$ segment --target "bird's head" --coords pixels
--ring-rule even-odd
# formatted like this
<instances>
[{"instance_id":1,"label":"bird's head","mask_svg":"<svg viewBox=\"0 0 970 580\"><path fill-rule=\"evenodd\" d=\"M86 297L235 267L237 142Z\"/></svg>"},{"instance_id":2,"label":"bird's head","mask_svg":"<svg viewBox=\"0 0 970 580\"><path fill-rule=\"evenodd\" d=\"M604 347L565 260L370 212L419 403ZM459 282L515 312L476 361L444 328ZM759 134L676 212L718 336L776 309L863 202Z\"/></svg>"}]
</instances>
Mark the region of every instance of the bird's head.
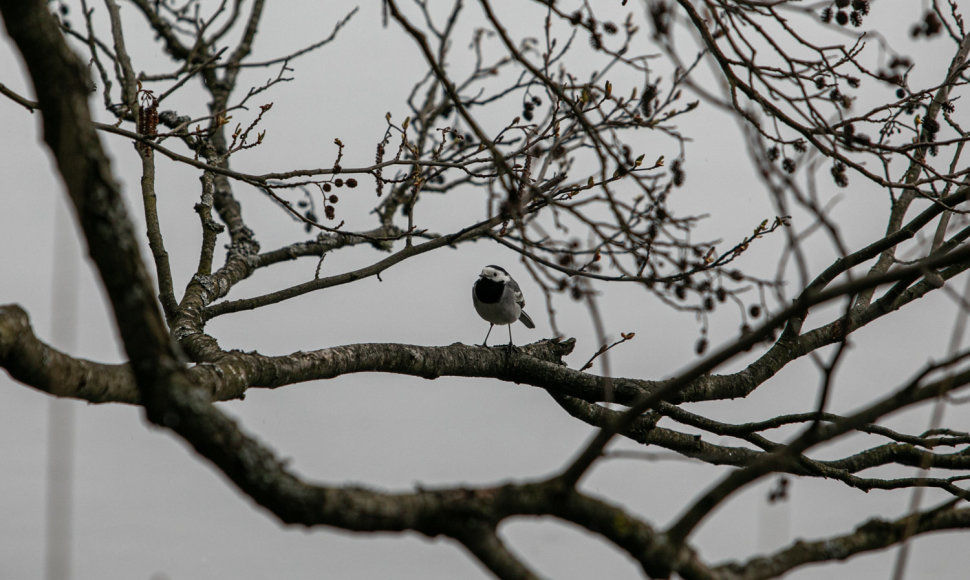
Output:
<instances>
[{"instance_id":1,"label":"bird's head","mask_svg":"<svg viewBox=\"0 0 970 580\"><path fill-rule=\"evenodd\" d=\"M493 265L488 265L482 271L479 277L495 282L504 283L511 279L507 271L500 267Z\"/></svg>"}]
</instances>

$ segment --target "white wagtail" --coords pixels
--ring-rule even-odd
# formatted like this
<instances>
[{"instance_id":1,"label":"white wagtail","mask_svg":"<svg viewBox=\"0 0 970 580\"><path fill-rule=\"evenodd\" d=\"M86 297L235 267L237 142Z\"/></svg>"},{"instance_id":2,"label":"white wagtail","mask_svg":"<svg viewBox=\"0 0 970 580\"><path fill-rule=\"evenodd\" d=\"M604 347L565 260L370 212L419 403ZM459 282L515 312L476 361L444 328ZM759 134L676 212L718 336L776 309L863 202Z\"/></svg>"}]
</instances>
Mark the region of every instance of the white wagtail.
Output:
<instances>
[{"instance_id":1,"label":"white wagtail","mask_svg":"<svg viewBox=\"0 0 970 580\"><path fill-rule=\"evenodd\" d=\"M535 324L523 309L525 301L519 286L506 270L498 266L490 265L484 268L473 286L472 296L475 309L482 318L491 324L482 346L487 346L487 340L494 324L509 325L509 346L512 346L511 326L516 320L520 320L525 326L531 329L535 328Z\"/></svg>"}]
</instances>

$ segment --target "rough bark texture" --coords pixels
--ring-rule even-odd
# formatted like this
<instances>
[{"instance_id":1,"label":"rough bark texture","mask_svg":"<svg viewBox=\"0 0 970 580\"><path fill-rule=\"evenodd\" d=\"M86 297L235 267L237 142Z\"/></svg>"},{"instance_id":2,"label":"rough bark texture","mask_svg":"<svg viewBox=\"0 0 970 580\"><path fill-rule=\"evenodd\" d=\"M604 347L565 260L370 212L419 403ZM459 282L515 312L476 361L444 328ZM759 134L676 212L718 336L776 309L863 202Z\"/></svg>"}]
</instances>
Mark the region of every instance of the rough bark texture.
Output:
<instances>
[{"instance_id":1,"label":"rough bark texture","mask_svg":"<svg viewBox=\"0 0 970 580\"><path fill-rule=\"evenodd\" d=\"M770 578L807 563L841 559L898 544L917 534L970 527L963 475L888 478L861 474L866 469L890 465L970 471L970 434L942 429L911 436L877 424L882 417L970 384L965 352L931 364L846 417L824 412L828 385L851 333L921 298L970 268L969 227L948 231L944 220L968 197L967 176L954 166L949 177L921 173L936 127L970 52L970 40L959 36L946 80L933 92L918 137L928 142L872 151L911 160L903 183L891 183L845 155L846 127L807 126L774 101L776 93L749 85L737 69L754 64L727 53L721 37L733 28L710 29L709 19L723 16L718 2L699 13L695 2L651 3L655 40L664 37L662 12L678 4L717 64L733 98L724 104L748 124L758 124L735 100L740 91L819 152L853 168L877 184L906 191L894 207L886 236L839 258L756 327L667 380L601 376L564 365L575 340L546 340L514 349L457 344L435 347L382 343L344 345L278 356L224 350L204 327L214 317L260 307L373 276L421 254L477 239L497 239L558 276L577 298L592 297L587 281L639 282L666 297L696 290L714 305L714 289L690 282L692 274L710 272L713 280L745 277L720 270L756 240L787 224L762 225L731 251L689 264L685 258L671 277L646 273L656 234L639 232L645 219L671 228L661 195L645 180L634 182L657 207L637 214L609 188L627 174L663 167L662 157L651 169L612 142L611 123L650 129L689 108L646 122L660 102L644 96L626 121L592 122L590 116L603 103L617 103L610 87L584 86L579 97L521 50L486 0L483 14L523 76L559 100L564 117L544 130L549 150L590 147L599 155L600 172L557 190L567 177L533 175L533 160L546 152L493 139L475 121L476 105L449 76L444 57L458 3L434 51L431 36L388 0L389 12L428 60L432 86L419 112L437 115L414 120L419 134L400 151L416 151L407 179L382 179L382 171L403 159L385 160L395 125L379 145L376 165L358 171L393 189L374 208L380 224L367 232L346 232L303 219L321 232L318 239L263 253L233 191L235 182L256 185L298 218L291 205L270 190L274 178L338 176L340 167L267 176L245 175L228 167L241 132L228 133L224 116L259 27L264 2L257 0L230 17L244 19L237 45L225 55L214 42L233 27L188 45L150 0L132 0L170 54L203 77L213 115L204 135L181 135L196 159L175 154L145 135L91 122L89 69L70 48L44 0L0 0L0 13L27 66L38 101L10 96L28 109L41 111L44 135L108 297L128 364L108 365L71 357L36 338L27 313L16 304L0 305L0 365L18 382L56 396L141 405L150 421L179 435L257 504L284 523L359 531L408 531L453 538L498 577L534 578L536 574L501 541L496 528L512 516L553 516L598 534L630 555L650 577ZM274 388L366 371L425 377L486 377L543 389L570 415L600 430L563 470L543 480L396 493L307 481L212 403L243 397L249 388ZM843 535L795 545L748 561L709 566L696 552L689 539L699 524L739 489L773 472L832 479L861 490L935 487L954 498L939 506L892 521L872 520ZM657 529L623 508L579 491L577 485L616 435L710 463L734 467L665 529ZM154 204L156 150L202 171L202 197L197 207L204 238L198 266L181 299L176 299ZM738 424L716 421L679 404L746 397L790 363L828 346L834 347L817 410ZM497 214L442 236L414 228L412 210L423 188L435 187L434 172L456 166L508 193ZM568 202L594 189L617 222L591 254L562 252L557 264L524 234L529 216L559 202L559 211L576 210ZM245 299L223 300L241 280L278 262L366 244L386 253L397 243L404 246L364 267ZM150 244L163 288L157 293L140 255L138 240L98 134L100 128L139 142ZM138 120L138 91L114 0L108 0L116 64L125 104L116 113L121 121ZM806 452L851 431L889 440L844 457L817 461ZM910 264L894 264L894 251L939 218L943 225L931 249ZM612 277L593 268L604 248L636 257L640 270ZM840 299L854 300L854 307L806 331L801 326L818 305ZM741 353L766 343L765 353L735 374L714 375L715 370ZM455 107L475 135L434 134L449 107ZM939 188L920 192L934 201L906 222L906 208L917 199L922 178ZM562 13L550 2L548 14L595 32L602 23ZM456 145L455 161L441 161L446 141L479 140L470 154ZM213 272L216 237L224 229L230 237L224 264ZM804 428L784 444L771 440L766 431L792 425ZM735 446L705 441L695 430L741 441ZM684 255L702 256L702 248L685 243L675 248ZM849 277L853 270L877 259L868 276ZM631 64L625 50L610 54L613 63ZM576 255L591 262L577 269ZM967 134L954 141L961 152ZM775 14L759 5L757 15ZM454 186L472 182L464 175Z\"/></svg>"}]
</instances>

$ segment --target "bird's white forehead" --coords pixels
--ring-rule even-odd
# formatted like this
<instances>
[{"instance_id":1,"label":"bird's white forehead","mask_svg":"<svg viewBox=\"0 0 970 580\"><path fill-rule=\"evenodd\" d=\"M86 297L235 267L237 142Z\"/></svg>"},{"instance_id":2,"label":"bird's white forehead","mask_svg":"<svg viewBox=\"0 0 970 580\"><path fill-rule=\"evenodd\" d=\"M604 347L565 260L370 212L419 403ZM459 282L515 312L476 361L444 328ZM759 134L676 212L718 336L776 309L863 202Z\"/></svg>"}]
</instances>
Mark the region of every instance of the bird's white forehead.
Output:
<instances>
[{"instance_id":1,"label":"bird's white forehead","mask_svg":"<svg viewBox=\"0 0 970 580\"><path fill-rule=\"evenodd\" d=\"M507 280L511 277L502 269L498 267L494 266L487 266L481 271L481 276L497 281L502 280Z\"/></svg>"}]
</instances>

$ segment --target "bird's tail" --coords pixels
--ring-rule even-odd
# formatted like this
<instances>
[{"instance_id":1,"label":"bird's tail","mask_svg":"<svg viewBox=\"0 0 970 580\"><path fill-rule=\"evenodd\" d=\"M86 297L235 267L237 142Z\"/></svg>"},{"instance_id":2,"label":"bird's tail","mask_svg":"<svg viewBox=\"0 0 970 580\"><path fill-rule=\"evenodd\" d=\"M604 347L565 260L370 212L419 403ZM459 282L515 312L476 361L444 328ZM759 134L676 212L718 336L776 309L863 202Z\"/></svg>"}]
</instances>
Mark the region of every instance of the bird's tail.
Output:
<instances>
[{"instance_id":1,"label":"bird's tail","mask_svg":"<svg viewBox=\"0 0 970 580\"><path fill-rule=\"evenodd\" d=\"M534 329L535 325L533 321L529 315L523 310L520 315L519 319L527 328Z\"/></svg>"}]
</instances>

